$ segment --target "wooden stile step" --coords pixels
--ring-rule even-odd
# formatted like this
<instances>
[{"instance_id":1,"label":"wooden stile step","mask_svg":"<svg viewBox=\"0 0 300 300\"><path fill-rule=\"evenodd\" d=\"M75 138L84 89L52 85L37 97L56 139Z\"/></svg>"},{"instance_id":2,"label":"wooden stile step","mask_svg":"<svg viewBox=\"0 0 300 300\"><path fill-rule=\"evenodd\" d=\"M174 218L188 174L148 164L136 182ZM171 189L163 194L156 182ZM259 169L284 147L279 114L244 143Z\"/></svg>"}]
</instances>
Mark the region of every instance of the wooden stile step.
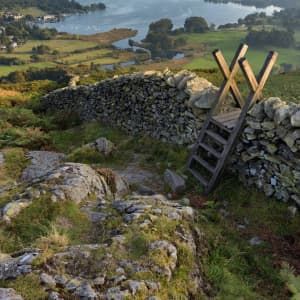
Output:
<instances>
[{"instance_id":1,"label":"wooden stile step","mask_svg":"<svg viewBox=\"0 0 300 300\"><path fill-rule=\"evenodd\" d=\"M206 130L206 132L205 133L221 144L226 145L228 141L219 134L214 132L211 130Z\"/></svg>"},{"instance_id":2,"label":"wooden stile step","mask_svg":"<svg viewBox=\"0 0 300 300\"><path fill-rule=\"evenodd\" d=\"M215 116L213 116L213 120L214 119L219 123L220 123L227 128L231 129L234 128L241 113L241 109L238 109L230 112Z\"/></svg>"},{"instance_id":3,"label":"wooden stile step","mask_svg":"<svg viewBox=\"0 0 300 300\"><path fill-rule=\"evenodd\" d=\"M209 183L209 181L204 178L200 173L193 169L190 169L190 171L193 175L199 182L205 186L207 186Z\"/></svg>"},{"instance_id":4,"label":"wooden stile step","mask_svg":"<svg viewBox=\"0 0 300 300\"><path fill-rule=\"evenodd\" d=\"M200 157L194 155L193 157L192 155L192 160L196 161L198 163L210 172L213 173L214 173L215 169L214 167L210 165L210 164Z\"/></svg>"},{"instance_id":5,"label":"wooden stile step","mask_svg":"<svg viewBox=\"0 0 300 300\"><path fill-rule=\"evenodd\" d=\"M204 149L205 150L210 153L217 158L220 158L222 154L222 153L219 152L215 150L215 149L208 145L203 143L204 142L200 142L199 144L198 142L198 147L200 147Z\"/></svg>"}]
</instances>

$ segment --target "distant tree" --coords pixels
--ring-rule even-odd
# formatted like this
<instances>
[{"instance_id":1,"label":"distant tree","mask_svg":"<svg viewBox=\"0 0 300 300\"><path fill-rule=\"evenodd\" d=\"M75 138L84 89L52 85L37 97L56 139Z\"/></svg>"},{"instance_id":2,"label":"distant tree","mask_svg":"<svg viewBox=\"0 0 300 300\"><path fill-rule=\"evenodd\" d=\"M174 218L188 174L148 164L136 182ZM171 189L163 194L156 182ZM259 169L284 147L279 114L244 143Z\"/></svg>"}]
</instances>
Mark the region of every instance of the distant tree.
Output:
<instances>
[{"instance_id":1,"label":"distant tree","mask_svg":"<svg viewBox=\"0 0 300 300\"><path fill-rule=\"evenodd\" d=\"M158 21L151 23L149 27L149 32L166 33L168 33L172 31L173 25L172 21L169 19L165 18Z\"/></svg>"},{"instance_id":2,"label":"distant tree","mask_svg":"<svg viewBox=\"0 0 300 300\"><path fill-rule=\"evenodd\" d=\"M12 44L10 42L6 47L7 54L8 53L10 54L14 52L14 48Z\"/></svg>"},{"instance_id":3,"label":"distant tree","mask_svg":"<svg viewBox=\"0 0 300 300\"><path fill-rule=\"evenodd\" d=\"M51 48L49 46L45 45L42 44L32 48L32 52L35 54L41 55L48 54L51 52Z\"/></svg>"},{"instance_id":4,"label":"distant tree","mask_svg":"<svg viewBox=\"0 0 300 300\"><path fill-rule=\"evenodd\" d=\"M287 48L292 46L295 44L295 40L293 32L289 31L274 30L270 31L263 30L259 31L257 31L251 30L246 37L246 43L253 46L271 46L269 45Z\"/></svg>"},{"instance_id":5,"label":"distant tree","mask_svg":"<svg viewBox=\"0 0 300 300\"><path fill-rule=\"evenodd\" d=\"M184 27L186 32L191 33L203 33L208 31L209 29L209 27L207 21L202 17L191 17L186 19Z\"/></svg>"}]
</instances>

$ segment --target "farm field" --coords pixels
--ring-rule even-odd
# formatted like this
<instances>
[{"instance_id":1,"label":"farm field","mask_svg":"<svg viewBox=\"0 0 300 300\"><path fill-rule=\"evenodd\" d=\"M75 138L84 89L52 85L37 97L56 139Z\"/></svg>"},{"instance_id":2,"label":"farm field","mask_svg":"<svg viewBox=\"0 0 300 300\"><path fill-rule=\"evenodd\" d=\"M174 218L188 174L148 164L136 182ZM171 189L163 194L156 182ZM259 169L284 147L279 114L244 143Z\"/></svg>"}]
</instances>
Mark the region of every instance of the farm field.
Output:
<instances>
[{"instance_id":1,"label":"farm field","mask_svg":"<svg viewBox=\"0 0 300 300\"><path fill-rule=\"evenodd\" d=\"M0 77L3 76L7 76L9 73L17 71L24 71L31 68L41 69L45 68L54 67L56 64L52 62L38 62L36 63L28 63L24 65L10 66L0 66Z\"/></svg>"},{"instance_id":2,"label":"farm field","mask_svg":"<svg viewBox=\"0 0 300 300\"><path fill-rule=\"evenodd\" d=\"M5 76L12 72L26 70L33 67L41 69L42 68L53 67L57 65L74 66L85 64L89 65L92 63L101 65L102 64L115 64L133 59L134 55L130 52L117 50L99 44L99 42L90 40L68 39L57 39L53 40L30 40L23 45L15 49L13 53L9 53L4 52L0 53L0 57L13 58L17 58L25 63L20 65L4 66L5 65L0 66L0 76ZM48 46L51 52L55 51L57 52L54 56L49 53L38 55L40 61L33 61L32 58L33 53L32 48L42 45Z\"/></svg>"}]
</instances>

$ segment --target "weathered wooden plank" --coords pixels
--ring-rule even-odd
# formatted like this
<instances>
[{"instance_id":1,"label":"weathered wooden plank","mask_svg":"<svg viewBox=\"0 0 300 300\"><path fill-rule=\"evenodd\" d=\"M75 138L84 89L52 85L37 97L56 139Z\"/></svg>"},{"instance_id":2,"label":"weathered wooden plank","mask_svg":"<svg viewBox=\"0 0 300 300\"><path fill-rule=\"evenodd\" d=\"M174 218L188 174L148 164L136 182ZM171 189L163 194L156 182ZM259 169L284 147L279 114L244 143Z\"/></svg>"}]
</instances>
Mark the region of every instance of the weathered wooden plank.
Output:
<instances>
[{"instance_id":1,"label":"weathered wooden plank","mask_svg":"<svg viewBox=\"0 0 300 300\"><path fill-rule=\"evenodd\" d=\"M248 46L244 44L241 44L236 53L232 61L230 68L228 68L228 66L220 50L215 50L213 53L217 63L219 66L223 74L226 75L219 94L218 99L214 108L213 107L213 111L218 111L219 109L223 104L228 94L229 90L231 90L232 85L234 85L234 86L235 92L239 93L238 94L232 93L237 102L241 107L243 106L244 102L240 93L236 91L237 87L236 87L233 82L235 76L239 69L239 60L244 57L247 52L248 48Z\"/></svg>"},{"instance_id":2,"label":"weathered wooden plank","mask_svg":"<svg viewBox=\"0 0 300 300\"><path fill-rule=\"evenodd\" d=\"M197 156L194 155L193 157L193 161L194 160L203 167L211 173L214 173L215 168L212 166L207 162L203 159L201 157Z\"/></svg>"},{"instance_id":3,"label":"weathered wooden plank","mask_svg":"<svg viewBox=\"0 0 300 300\"><path fill-rule=\"evenodd\" d=\"M223 124L225 122L238 119L240 115L241 111L241 109L240 109L226 113L214 116L213 118L219 122Z\"/></svg>"},{"instance_id":4,"label":"weathered wooden plank","mask_svg":"<svg viewBox=\"0 0 300 300\"><path fill-rule=\"evenodd\" d=\"M202 148L208 152L212 154L217 158L220 158L222 154L222 153L219 152L214 149L208 145L201 142L201 143L198 144L198 146Z\"/></svg>"},{"instance_id":5,"label":"weathered wooden plank","mask_svg":"<svg viewBox=\"0 0 300 300\"><path fill-rule=\"evenodd\" d=\"M224 145L227 143L227 140L220 135L210 130L207 130L206 133L208 135L214 139L216 141Z\"/></svg>"}]
</instances>

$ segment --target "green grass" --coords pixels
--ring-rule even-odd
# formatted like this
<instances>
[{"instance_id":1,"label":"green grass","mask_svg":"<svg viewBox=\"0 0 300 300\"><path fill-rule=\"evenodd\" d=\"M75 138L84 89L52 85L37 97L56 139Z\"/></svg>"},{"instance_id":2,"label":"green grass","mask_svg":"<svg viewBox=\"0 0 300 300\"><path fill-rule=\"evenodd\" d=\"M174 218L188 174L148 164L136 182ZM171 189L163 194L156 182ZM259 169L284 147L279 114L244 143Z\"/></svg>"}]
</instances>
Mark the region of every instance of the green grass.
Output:
<instances>
[{"instance_id":1,"label":"green grass","mask_svg":"<svg viewBox=\"0 0 300 300\"><path fill-rule=\"evenodd\" d=\"M30 275L22 276L13 281L2 281L0 282L0 286L6 288L12 288L26 300L42 300L47 299L48 294L43 288L40 284L40 280L38 275L36 274L28 274Z\"/></svg>"},{"instance_id":2,"label":"green grass","mask_svg":"<svg viewBox=\"0 0 300 300\"><path fill-rule=\"evenodd\" d=\"M76 64L73 65L76 66L80 64L80 65L83 64L91 64L91 63L100 65L115 64L116 64L122 61L123 60L113 58L105 57L101 58L93 59L92 60L86 61Z\"/></svg>"},{"instance_id":3,"label":"green grass","mask_svg":"<svg viewBox=\"0 0 300 300\"><path fill-rule=\"evenodd\" d=\"M286 204L267 198L262 194L252 189L248 189L241 185L236 185L237 178L225 174L218 188L209 198L204 209L199 212L197 224L208 240L208 256L204 257L202 262L206 276L212 284L216 299L283 299L288 299L287 292L284 286L284 281L280 273L280 262L292 260L296 253L288 252L278 252L285 242L285 236L295 236L300 225L300 216L293 218L287 216L288 212ZM253 236L257 236L265 242L258 246L250 246L249 241ZM222 217L219 211L221 207L230 213L227 217ZM237 229L238 224L245 224L245 229Z\"/></svg>"},{"instance_id":4,"label":"green grass","mask_svg":"<svg viewBox=\"0 0 300 300\"><path fill-rule=\"evenodd\" d=\"M47 14L46 12L36 7L26 7L28 8L23 8L16 10L20 13L26 16L26 15L30 15L34 17L36 17L43 16Z\"/></svg>"},{"instance_id":5,"label":"green grass","mask_svg":"<svg viewBox=\"0 0 300 300\"><path fill-rule=\"evenodd\" d=\"M182 35L187 41L187 48L197 48L202 45L206 45L206 49L201 57L200 56L194 59L185 66L190 69L203 68L209 68L216 67L216 64L211 54L212 51L217 48L221 49L226 59L230 62L239 45L244 39L246 35L246 31L236 30L224 30L222 31L210 32L202 34L188 34ZM252 48L251 47L248 52L247 57L250 63L257 72L260 69L264 61L269 50L274 50L279 52L279 58L276 64L287 63L300 66L300 51L296 49L290 48L267 47L259 49ZM299 32L297 32L297 39L299 39Z\"/></svg>"},{"instance_id":6,"label":"green grass","mask_svg":"<svg viewBox=\"0 0 300 300\"><path fill-rule=\"evenodd\" d=\"M59 60L61 62L67 64L74 64L86 61L88 61L96 59L100 57L100 58L107 55L112 54L112 51L108 49L101 49L99 50L94 50L86 52L75 54L68 55L68 56Z\"/></svg>"},{"instance_id":7,"label":"green grass","mask_svg":"<svg viewBox=\"0 0 300 300\"><path fill-rule=\"evenodd\" d=\"M19 71L24 71L29 69L30 68L44 69L45 68L53 67L56 65L52 62L40 62L36 63L29 63L24 65L14 66L0 66L0 77L3 76L5 76L12 72ZM17 55L16 56L17 58Z\"/></svg>"},{"instance_id":8,"label":"green grass","mask_svg":"<svg viewBox=\"0 0 300 300\"><path fill-rule=\"evenodd\" d=\"M91 228L91 224L86 214L81 211L79 206L73 202L67 201L55 203L46 195L36 200L34 200L32 204L23 210L21 212L10 224L1 226L0 231L0 252L9 253L16 251L25 247L34 246L36 241L40 238L46 236L50 233L54 226L61 232L67 236L72 244L84 243L89 241L89 233Z\"/></svg>"}]
</instances>

